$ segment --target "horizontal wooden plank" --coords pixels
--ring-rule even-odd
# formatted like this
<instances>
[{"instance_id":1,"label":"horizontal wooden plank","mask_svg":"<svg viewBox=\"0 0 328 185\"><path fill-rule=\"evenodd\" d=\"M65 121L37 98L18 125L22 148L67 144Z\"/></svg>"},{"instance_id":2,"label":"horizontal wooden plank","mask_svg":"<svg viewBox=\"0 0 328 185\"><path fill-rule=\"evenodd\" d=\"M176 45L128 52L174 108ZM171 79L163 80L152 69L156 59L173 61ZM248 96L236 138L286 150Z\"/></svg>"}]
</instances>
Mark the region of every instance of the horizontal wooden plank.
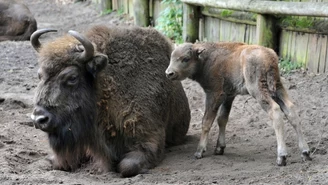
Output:
<instances>
[{"instance_id":1,"label":"horizontal wooden plank","mask_svg":"<svg viewBox=\"0 0 328 185\"><path fill-rule=\"evenodd\" d=\"M204 9L203 7L202 13L203 15L215 17L220 19L223 20L231 22L248 24L255 25L256 25L256 20L253 20L249 17L253 14L250 13L234 11L231 15L227 16L222 16L222 14L223 10L221 9L209 7L205 7Z\"/></svg>"},{"instance_id":2,"label":"horizontal wooden plank","mask_svg":"<svg viewBox=\"0 0 328 185\"><path fill-rule=\"evenodd\" d=\"M294 2L272 1L236 0L228 0L230 1L224 0L181 0L182 2L199 6L207 6L219 8L229 9L242 11L251 12L262 14L288 15L309 16L328 17L328 2Z\"/></svg>"}]
</instances>

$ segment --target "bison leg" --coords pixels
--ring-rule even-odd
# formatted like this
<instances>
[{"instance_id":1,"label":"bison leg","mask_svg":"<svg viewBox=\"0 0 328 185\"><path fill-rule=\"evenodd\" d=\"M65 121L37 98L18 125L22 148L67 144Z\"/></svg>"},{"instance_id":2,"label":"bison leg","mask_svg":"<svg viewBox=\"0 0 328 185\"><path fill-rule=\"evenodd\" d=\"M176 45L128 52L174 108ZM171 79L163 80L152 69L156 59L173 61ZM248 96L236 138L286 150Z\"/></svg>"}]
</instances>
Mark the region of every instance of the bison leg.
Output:
<instances>
[{"instance_id":1,"label":"bison leg","mask_svg":"<svg viewBox=\"0 0 328 185\"><path fill-rule=\"evenodd\" d=\"M223 96L219 96L217 99L213 94L206 94L206 102L205 113L202 122L202 131L199 143L197 149L197 150L194 155L196 158L197 159L203 158L202 157L204 151L205 153L208 140L208 135L211 128L214 120L215 120L218 109L224 100Z\"/></svg>"},{"instance_id":2,"label":"bison leg","mask_svg":"<svg viewBox=\"0 0 328 185\"><path fill-rule=\"evenodd\" d=\"M298 144L301 151L303 160L307 161L312 160L310 156L309 147L306 141L305 141L301 126L301 122L299 117L296 112L294 104L289 100L286 90L282 87L277 91L278 97L278 101L277 101L287 118L295 130L298 137Z\"/></svg>"},{"instance_id":3,"label":"bison leg","mask_svg":"<svg viewBox=\"0 0 328 185\"><path fill-rule=\"evenodd\" d=\"M121 173L122 177L129 177L134 176L138 174L147 172L148 170L149 169L154 167L157 163L161 161L164 156L164 152L165 142L163 134L164 132L159 133L155 132L154 135L150 136L148 140L144 142L139 143L138 145L134 146L135 150L129 152L125 154L124 158L121 161L118 166L118 171Z\"/></svg>"},{"instance_id":4,"label":"bison leg","mask_svg":"<svg viewBox=\"0 0 328 185\"><path fill-rule=\"evenodd\" d=\"M119 163L118 170L121 173L122 177L129 177L134 176L141 173L145 172L147 168L149 165L145 164L148 162L145 159L145 155L143 152L139 151L134 151L126 154L125 158Z\"/></svg>"},{"instance_id":5,"label":"bison leg","mask_svg":"<svg viewBox=\"0 0 328 185\"><path fill-rule=\"evenodd\" d=\"M260 104L263 109L269 114L270 118L273 122L273 127L275 131L277 142L277 151L278 155L277 158L277 162L278 166L285 166L286 164L287 149L285 141L285 135L283 117L283 113L281 112L280 107L273 99L267 96L266 96L264 92L263 94L256 98Z\"/></svg>"},{"instance_id":6,"label":"bison leg","mask_svg":"<svg viewBox=\"0 0 328 185\"><path fill-rule=\"evenodd\" d=\"M220 106L218 120L217 120L219 127L219 135L217 141L216 147L214 153L216 155L222 155L224 154L224 150L226 146L225 139L225 134L226 126L232 105L233 101L235 97L230 97L226 99L224 103Z\"/></svg>"}]
</instances>

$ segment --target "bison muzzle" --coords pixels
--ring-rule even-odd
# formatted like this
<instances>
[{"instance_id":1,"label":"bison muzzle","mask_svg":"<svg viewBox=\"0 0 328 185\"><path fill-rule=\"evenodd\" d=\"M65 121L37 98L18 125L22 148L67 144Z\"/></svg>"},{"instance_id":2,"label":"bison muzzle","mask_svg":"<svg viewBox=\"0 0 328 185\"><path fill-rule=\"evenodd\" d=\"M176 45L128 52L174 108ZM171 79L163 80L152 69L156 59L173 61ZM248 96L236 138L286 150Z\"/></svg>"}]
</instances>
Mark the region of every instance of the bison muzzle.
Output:
<instances>
[{"instance_id":1,"label":"bison muzzle","mask_svg":"<svg viewBox=\"0 0 328 185\"><path fill-rule=\"evenodd\" d=\"M180 82L173 82L167 79L164 72L170 60L171 44L166 38L154 29L133 27L118 27L110 28L102 26L95 26L83 35L75 31L69 31L69 34L56 39L46 44L41 44L38 39L42 34L57 30L45 29L36 31L31 37L31 43L39 55L39 69L38 74L40 81L37 88L35 98L35 108L31 116L35 124L35 127L47 132L50 145L54 152L51 162L55 169L68 170L75 170L84 162L90 159L97 164L97 169L102 171L115 170L127 177L142 173L155 166L163 159L165 146L182 143L189 127L190 112L187 98Z\"/></svg>"}]
</instances>

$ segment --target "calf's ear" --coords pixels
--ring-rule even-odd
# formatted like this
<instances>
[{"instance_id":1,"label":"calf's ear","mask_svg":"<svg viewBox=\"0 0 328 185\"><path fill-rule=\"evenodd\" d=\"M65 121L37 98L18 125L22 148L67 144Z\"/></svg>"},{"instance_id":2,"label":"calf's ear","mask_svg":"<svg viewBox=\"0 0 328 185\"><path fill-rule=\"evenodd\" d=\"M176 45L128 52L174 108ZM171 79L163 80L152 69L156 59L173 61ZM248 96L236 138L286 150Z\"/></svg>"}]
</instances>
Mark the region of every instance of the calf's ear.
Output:
<instances>
[{"instance_id":1,"label":"calf's ear","mask_svg":"<svg viewBox=\"0 0 328 185\"><path fill-rule=\"evenodd\" d=\"M93 59L88 62L87 61L86 67L87 71L92 74L93 77L96 78L97 74L104 69L107 65L108 61L108 57L106 55L100 54L98 54L94 56Z\"/></svg>"},{"instance_id":2,"label":"calf's ear","mask_svg":"<svg viewBox=\"0 0 328 185\"><path fill-rule=\"evenodd\" d=\"M203 60L204 58L203 54L205 50L206 49L202 47L199 47L195 48L196 55L198 59Z\"/></svg>"}]
</instances>

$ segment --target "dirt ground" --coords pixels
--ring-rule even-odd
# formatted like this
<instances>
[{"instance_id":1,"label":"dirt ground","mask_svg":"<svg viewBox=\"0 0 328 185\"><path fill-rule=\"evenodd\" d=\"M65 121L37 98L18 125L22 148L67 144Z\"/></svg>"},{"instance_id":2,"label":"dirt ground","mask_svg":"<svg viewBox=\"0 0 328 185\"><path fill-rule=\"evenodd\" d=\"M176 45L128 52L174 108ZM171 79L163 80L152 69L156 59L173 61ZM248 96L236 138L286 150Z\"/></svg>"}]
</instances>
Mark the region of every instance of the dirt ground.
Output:
<instances>
[{"instance_id":1,"label":"dirt ground","mask_svg":"<svg viewBox=\"0 0 328 185\"><path fill-rule=\"evenodd\" d=\"M201 130L201 121L204 111L204 93L198 84L189 80L182 82L189 99L192 116L187 140L185 144L167 149L166 157L159 166L153 169L147 174L141 174L131 178L121 178L117 173L93 174L87 166L75 172L68 172L52 170L46 158L51 153L45 133L34 128L30 118L30 113L32 112L34 91L37 84L37 57L28 40L23 42L0 42L0 169L0 184L328 184L328 124L327 120L328 112L328 74L312 75L300 70L283 76L285 83L290 95L299 108L298 112L302 120L303 130L311 149L313 161L309 162L302 162L295 132L286 120L287 145L289 150L289 155L286 167L279 167L275 165L276 155L276 138L268 116L250 96L240 96L235 100L227 128L227 147L223 156L215 156L213 153L218 133L218 126L214 124L211 131L208 149L203 159L195 160L193 156L196 149ZM71 29L81 31L95 24L117 25L123 23L131 24L132 20L126 20L115 16L115 12L106 16L101 16L96 6L87 2L64 5L51 0L22 0L28 4L38 23L38 28L55 28L59 30L58 34L53 33L42 39L43 42L63 34Z\"/></svg>"}]
</instances>

